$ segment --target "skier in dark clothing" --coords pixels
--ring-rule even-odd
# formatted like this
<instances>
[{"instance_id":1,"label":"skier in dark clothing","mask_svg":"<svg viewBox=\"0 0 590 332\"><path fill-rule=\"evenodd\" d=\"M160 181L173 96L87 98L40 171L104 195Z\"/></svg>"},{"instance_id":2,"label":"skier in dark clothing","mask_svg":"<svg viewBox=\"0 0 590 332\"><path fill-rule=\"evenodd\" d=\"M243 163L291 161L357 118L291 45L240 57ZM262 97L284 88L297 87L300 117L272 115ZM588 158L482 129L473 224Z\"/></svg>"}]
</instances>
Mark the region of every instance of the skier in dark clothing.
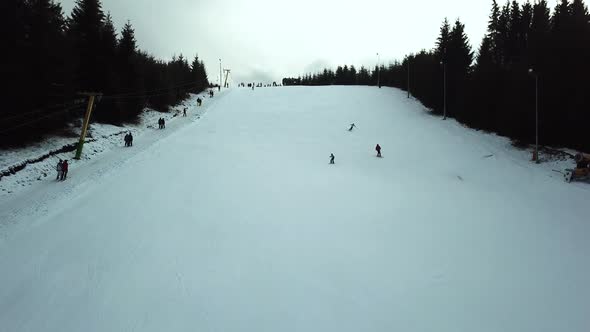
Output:
<instances>
[{"instance_id":1,"label":"skier in dark clothing","mask_svg":"<svg viewBox=\"0 0 590 332\"><path fill-rule=\"evenodd\" d=\"M67 160L64 160L62 164L62 169L61 180L65 180L67 176L68 170L69 165Z\"/></svg>"},{"instance_id":2,"label":"skier in dark clothing","mask_svg":"<svg viewBox=\"0 0 590 332\"><path fill-rule=\"evenodd\" d=\"M335 162L334 163L335 155L334 157L333 153L331 153L330 158L330 164L334 164Z\"/></svg>"},{"instance_id":3,"label":"skier in dark clothing","mask_svg":"<svg viewBox=\"0 0 590 332\"><path fill-rule=\"evenodd\" d=\"M60 158L59 161L56 167L57 175L56 180L60 180L62 175L63 169L63 162Z\"/></svg>"},{"instance_id":4,"label":"skier in dark clothing","mask_svg":"<svg viewBox=\"0 0 590 332\"><path fill-rule=\"evenodd\" d=\"M133 137L130 131L128 134L128 146L132 146L133 144Z\"/></svg>"},{"instance_id":5,"label":"skier in dark clothing","mask_svg":"<svg viewBox=\"0 0 590 332\"><path fill-rule=\"evenodd\" d=\"M159 129L162 129L162 118L160 118L159 117L158 122Z\"/></svg>"},{"instance_id":6,"label":"skier in dark clothing","mask_svg":"<svg viewBox=\"0 0 590 332\"><path fill-rule=\"evenodd\" d=\"M187 115L186 111L187 113L187 109L186 106L183 110L183 117L186 117Z\"/></svg>"},{"instance_id":7,"label":"skier in dark clothing","mask_svg":"<svg viewBox=\"0 0 590 332\"><path fill-rule=\"evenodd\" d=\"M201 106L202 101L199 97L197 100L197 105L200 106Z\"/></svg>"},{"instance_id":8,"label":"skier in dark clothing","mask_svg":"<svg viewBox=\"0 0 590 332\"><path fill-rule=\"evenodd\" d=\"M162 118L162 129L165 129L165 120L166 119Z\"/></svg>"},{"instance_id":9,"label":"skier in dark clothing","mask_svg":"<svg viewBox=\"0 0 590 332\"><path fill-rule=\"evenodd\" d=\"M377 144L375 148L375 149L377 152L377 157L382 157L381 154L381 148L379 144Z\"/></svg>"},{"instance_id":10,"label":"skier in dark clothing","mask_svg":"<svg viewBox=\"0 0 590 332\"><path fill-rule=\"evenodd\" d=\"M125 146L126 147L130 146L129 145L129 134L126 134L124 138Z\"/></svg>"},{"instance_id":11,"label":"skier in dark clothing","mask_svg":"<svg viewBox=\"0 0 590 332\"><path fill-rule=\"evenodd\" d=\"M356 127L354 123L353 122L350 126L349 131L352 131L354 127Z\"/></svg>"}]
</instances>

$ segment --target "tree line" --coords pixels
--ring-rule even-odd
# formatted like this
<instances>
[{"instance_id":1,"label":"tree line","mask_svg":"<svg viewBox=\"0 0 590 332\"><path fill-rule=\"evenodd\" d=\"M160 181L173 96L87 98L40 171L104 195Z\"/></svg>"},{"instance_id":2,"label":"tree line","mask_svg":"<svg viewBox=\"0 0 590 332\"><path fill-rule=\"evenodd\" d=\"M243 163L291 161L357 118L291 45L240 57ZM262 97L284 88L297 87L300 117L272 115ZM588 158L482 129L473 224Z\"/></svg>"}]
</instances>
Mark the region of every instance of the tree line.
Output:
<instances>
[{"instance_id":1,"label":"tree line","mask_svg":"<svg viewBox=\"0 0 590 332\"><path fill-rule=\"evenodd\" d=\"M181 54L169 61L159 60L145 51L139 49L131 23L127 22L118 34L110 14L103 11L100 0L77 0L71 14L66 17L60 4L52 0L2 0L0 7L0 32L6 45L14 41L14 45L2 52L2 106L0 110L0 145L21 145L51 132L65 128L70 121L80 118L86 106L86 100L77 93L82 92L99 92L103 94L92 117L99 122L118 124L135 121L146 106L163 111L187 97L188 92L200 92L209 86L204 64L196 55L191 62Z\"/></svg>"},{"instance_id":2,"label":"tree line","mask_svg":"<svg viewBox=\"0 0 590 332\"><path fill-rule=\"evenodd\" d=\"M450 24L446 18L441 26L434 48L407 55L403 60L373 68L370 72L361 67L357 72L354 66L339 66L336 72L326 68L321 72L283 80L283 85L318 85L341 84L377 85L377 75L382 85L407 90L409 86L412 95L437 114L445 114L470 127L502 134L523 143L534 143L536 104L538 99L539 141L543 145L566 146L590 152L589 126L590 122L590 16L583 0L562 0L551 10L545 0L520 4L516 1L508 2L501 6L494 0L489 17L487 31L475 54L465 33L465 26L459 19Z\"/></svg>"}]
</instances>

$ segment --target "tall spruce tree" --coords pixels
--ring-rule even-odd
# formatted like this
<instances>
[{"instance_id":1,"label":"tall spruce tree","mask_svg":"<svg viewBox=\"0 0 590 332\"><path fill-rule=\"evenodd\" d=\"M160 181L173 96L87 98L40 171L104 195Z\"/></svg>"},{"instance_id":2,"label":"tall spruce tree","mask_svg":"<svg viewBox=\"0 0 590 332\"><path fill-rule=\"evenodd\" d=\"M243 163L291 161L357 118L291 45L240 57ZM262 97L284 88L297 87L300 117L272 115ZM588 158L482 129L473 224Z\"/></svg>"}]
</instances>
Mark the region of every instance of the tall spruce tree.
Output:
<instances>
[{"instance_id":1,"label":"tall spruce tree","mask_svg":"<svg viewBox=\"0 0 590 332\"><path fill-rule=\"evenodd\" d=\"M130 91L135 95L127 96L124 100L120 100L117 106L118 118L114 119L116 121L128 121L134 118L141 110L145 102L145 97L141 96L144 87L140 79L138 64L138 56L137 45L135 37L135 32L129 20L121 30L121 36L118 42L116 54L116 66L119 79L119 83L122 91Z\"/></svg>"},{"instance_id":2,"label":"tall spruce tree","mask_svg":"<svg viewBox=\"0 0 590 332\"><path fill-rule=\"evenodd\" d=\"M108 85L108 72L104 57L102 45L102 35L105 16L102 10L102 6L99 0L77 0L70 17L68 21L68 35L73 47L77 60L74 65L76 77L75 78L76 86L81 90L102 92Z\"/></svg>"},{"instance_id":3,"label":"tall spruce tree","mask_svg":"<svg viewBox=\"0 0 590 332\"><path fill-rule=\"evenodd\" d=\"M29 65L31 53L30 48L29 34L30 24L28 24L28 19L31 9L27 2L20 0L5 0L0 2L0 36L3 41L9 42L14 41L13 47L8 47L0 53L0 67L2 74L0 78L2 85L2 94L4 107L0 107L0 125L4 128L11 125L6 119L19 113L19 107L25 99L27 89L27 85L32 79L33 75Z\"/></svg>"},{"instance_id":4,"label":"tall spruce tree","mask_svg":"<svg viewBox=\"0 0 590 332\"><path fill-rule=\"evenodd\" d=\"M451 28L447 18L445 18L441 26L439 35L437 39L436 44L435 53L441 61L445 61L445 54L447 49L449 45L450 39Z\"/></svg>"},{"instance_id":5,"label":"tall spruce tree","mask_svg":"<svg viewBox=\"0 0 590 332\"><path fill-rule=\"evenodd\" d=\"M450 112L448 114L462 120L468 116L465 112L465 100L468 93L467 88L469 75L471 71L471 65L473 61L473 53L467 36L465 32L465 26L457 19L449 35L447 54L447 79L449 107Z\"/></svg>"},{"instance_id":6,"label":"tall spruce tree","mask_svg":"<svg viewBox=\"0 0 590 332\"><path fill-rule=\"evenodd\" d=\"M437 39L434 52L438 63L440 64L434 74L433 80L439 88L436 94L437 105L434 109L436 113L442 114L444 106L444 87L445 83L444 79L445 73L445 68L448 64L448 52L450 40L451 28L447 18L445 18L441 26L438 38Z\"/></svg>"},{"instance_id":7,"label":"tall spruce tree","mask_svg":"<svg viewBox=\"0 0 590 332\"><path fill-rule=\"evenodd\" d=\"M191 64L191 75L195 83L193 92L197 93L203 90L207 86L206 82L207 80L204 68L204 64L200 60L197 54Z\"/></svg>"}]
</instances>

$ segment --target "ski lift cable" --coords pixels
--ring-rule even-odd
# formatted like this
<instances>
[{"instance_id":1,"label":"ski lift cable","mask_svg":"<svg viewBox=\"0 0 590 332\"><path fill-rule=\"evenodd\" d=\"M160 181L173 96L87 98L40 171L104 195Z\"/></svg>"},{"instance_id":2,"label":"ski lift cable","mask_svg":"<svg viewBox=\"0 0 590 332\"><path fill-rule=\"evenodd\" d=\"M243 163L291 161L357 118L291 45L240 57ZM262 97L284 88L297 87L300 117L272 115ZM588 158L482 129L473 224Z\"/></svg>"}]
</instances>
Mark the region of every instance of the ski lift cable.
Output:
<instances>
[{"instance_id":1,"label":"ski lift cable","mask_svg":"<svg viewBox=\"0 0 590 332\"><path fill-rule=\"evenodd\" d=\"M52 113L35 119L30 121L28 121L6 129L0 131L0 134L5 134L3 133L9 132L16 129L21 128L40 121L49 118L66 113L74 109L78 108L78 106L74 106L69 108L68 108L58 111Z\"/></svg>"},{"instance_id":2,"label":"ski lift cable","mask_svg":"<svg viewBox=\"0 0 590 332\"><path fill-rule=\"evenodd\" d=\"M166 91L198 84L198 83L193 81L189 83L185 83L169 87L161 88L148 91L139 91L124 93L109 95L103 95L102 99L114 99L122 97L140 97L148 95L152 93L163 91Z\"/></svg>"}]
</instances>

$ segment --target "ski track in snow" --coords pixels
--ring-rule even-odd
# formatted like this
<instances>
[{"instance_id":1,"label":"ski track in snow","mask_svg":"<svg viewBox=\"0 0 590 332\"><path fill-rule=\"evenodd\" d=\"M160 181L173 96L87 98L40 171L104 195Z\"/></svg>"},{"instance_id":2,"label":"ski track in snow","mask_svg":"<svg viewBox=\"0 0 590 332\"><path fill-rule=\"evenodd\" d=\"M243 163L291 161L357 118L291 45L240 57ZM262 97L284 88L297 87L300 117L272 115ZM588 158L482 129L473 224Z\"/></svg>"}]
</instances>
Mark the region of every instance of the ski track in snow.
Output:
<instances>
[{"instance_id":1,"label":"ski track in snow","mask_svg":"<svg viewBox=\"0 0 590 332\"><path fill-rule=\"evenodd\" d=\"M0 201L0 268L0 332L43 331L451 331L514 332L587 331L590 326L590 281L588 202L590 190L584 183L567 184L550 170L556 163L536 165L528 161L529 152L512 148L508 139L466 129L453 120L441 121L399 90L369 87L288 87L282 88L234 89L205 100L206 113L199 118L174 118L165 130L148 132L135 138L133 149L116 149L71 171L69 180L59 184L42 180L30 192ZM383 158L376 158L374 146L381 144ZM335 154L335 165L328 164L330 152ZM354 122L357 127L349 133L348 126Z\"/></svg>"}]
</instances>

